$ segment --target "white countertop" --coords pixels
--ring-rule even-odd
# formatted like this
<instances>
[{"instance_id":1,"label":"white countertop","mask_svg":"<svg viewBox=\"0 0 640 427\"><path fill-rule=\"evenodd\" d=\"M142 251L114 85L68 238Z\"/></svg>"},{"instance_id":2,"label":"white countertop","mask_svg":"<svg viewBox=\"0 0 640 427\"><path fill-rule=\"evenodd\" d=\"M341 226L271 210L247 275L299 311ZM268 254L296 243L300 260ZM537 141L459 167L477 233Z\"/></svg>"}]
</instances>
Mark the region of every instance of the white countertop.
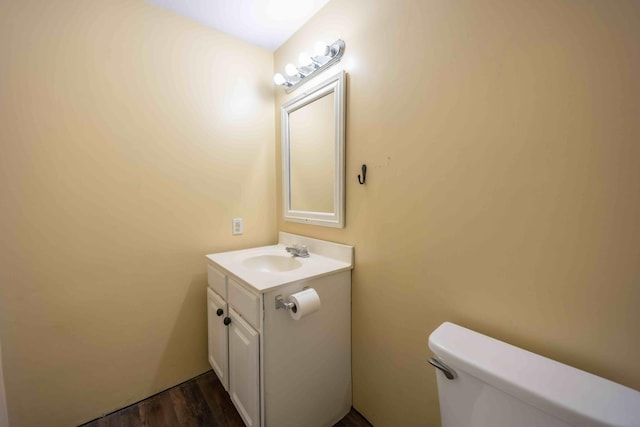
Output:
<instances>
[{"instance_id":1,"label":"white countertop","mask_svg":"<svg viewBox=\"0 0 640 427\"><path fill-rule=\"evenodd\" d=\"M264 293L283 285L303 280L311 279L353 269L353 247L340 244L313 239L281 232L279 244L261 247L206 255L207 259L226 272L240 279L260 293ZM310 255L308 258L296 257L295 259L301 263L300 267L287 271L262 271L247 267L243 262L249 258L263 255L292 256L287 253L286 248L293 241L308 246Z\"/></svg>"}]
</instances>

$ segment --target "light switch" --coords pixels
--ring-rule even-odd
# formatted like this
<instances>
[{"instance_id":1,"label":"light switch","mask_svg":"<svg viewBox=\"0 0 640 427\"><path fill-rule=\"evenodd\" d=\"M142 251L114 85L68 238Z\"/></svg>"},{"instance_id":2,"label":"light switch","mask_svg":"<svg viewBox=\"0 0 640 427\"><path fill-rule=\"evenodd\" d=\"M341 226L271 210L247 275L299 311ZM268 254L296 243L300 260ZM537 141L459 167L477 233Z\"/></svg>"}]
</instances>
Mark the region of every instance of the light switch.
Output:
<instances>
[{"instance_id":1,"label":"light switch","mask_svg":"<svg viewBox=\"0 0 640 427\"><path fill-rule=\"evenodd\" d=\"M232 234L235 235L239 235L243 234L243 219L241 218L233 218L232 223Z\"/></svg>"}]
</instances>

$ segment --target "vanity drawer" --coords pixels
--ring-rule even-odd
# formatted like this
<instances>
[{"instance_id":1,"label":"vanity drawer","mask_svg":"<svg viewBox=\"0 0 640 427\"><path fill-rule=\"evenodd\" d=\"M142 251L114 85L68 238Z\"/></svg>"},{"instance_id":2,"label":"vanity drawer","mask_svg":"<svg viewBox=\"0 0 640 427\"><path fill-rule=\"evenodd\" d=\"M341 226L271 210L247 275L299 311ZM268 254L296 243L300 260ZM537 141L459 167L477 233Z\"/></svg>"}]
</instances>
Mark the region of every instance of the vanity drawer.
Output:
<instances>
[{"instance_id":1,"label":"vanity drawer","mask_svg":"<svg viewBox=\"0 0 640 427\"><path fill-rule=\"evenodd\" d=\"M222 273L210 265L208 265L208 285L219 295L224 299L227 299L227 291L226 276Z\"/></svg>"},{"instance_id":2,"label":"vanity drawer","mask_svg":"<svg viewBox=\"0 0 640 427\"><path fill-rule=\"evenodd\" d=\"M255 328L259 330L260 328L259 318L260 314L260 296L251 292L241 285L232 279L228 277L228 301L245 320Z\"/></svg>"}]
</instances>

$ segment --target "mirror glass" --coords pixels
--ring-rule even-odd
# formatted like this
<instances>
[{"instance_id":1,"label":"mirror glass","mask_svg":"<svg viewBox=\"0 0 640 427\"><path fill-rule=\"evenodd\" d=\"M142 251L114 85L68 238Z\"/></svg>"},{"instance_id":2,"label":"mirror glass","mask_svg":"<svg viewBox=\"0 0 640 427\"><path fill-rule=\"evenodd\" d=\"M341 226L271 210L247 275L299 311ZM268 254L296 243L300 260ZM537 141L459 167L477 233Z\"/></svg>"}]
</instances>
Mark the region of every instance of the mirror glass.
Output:
<instances>
[{"instance_id":1,"label":"mirror glass","mask_svg":"<svg viewBox=\"0 0 640 427\"><path fill-rule=\"evenodd\" d=\"M282 105L283 195L285 220L335 227L344 227L344 86L345 76L343 72Z\"/></svg>"},{"instance_id":2,"label":"mirror glass","mask_svg":"<svg viewBox=\"0 0 640 427\"><path fill-rule=\"evenodd\" d=\"M335 135L334 110L334 94L330 93L291 113L289 117L290 139L289 151L290 159L290 176L291 208L298 211L334 212L333 192L335 167L334 166L335 149L333 139Z\"/></svg>"}]
</instances>

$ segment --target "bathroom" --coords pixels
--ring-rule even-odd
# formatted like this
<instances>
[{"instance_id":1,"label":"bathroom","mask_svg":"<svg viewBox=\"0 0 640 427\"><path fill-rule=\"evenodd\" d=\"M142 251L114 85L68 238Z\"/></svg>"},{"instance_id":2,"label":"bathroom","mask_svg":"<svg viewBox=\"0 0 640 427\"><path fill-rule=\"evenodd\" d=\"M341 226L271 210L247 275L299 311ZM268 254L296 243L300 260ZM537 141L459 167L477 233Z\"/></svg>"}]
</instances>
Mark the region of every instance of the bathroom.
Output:
<instances>
[{"instance_id":1,"label":"bathroom","mask_svg":"<svg viewBox=\"0 0 640 427\"><path fill-rule=\"evenodd\" d=\"M253 45L143 0L95 1L3 0L0 4L0 317L3 427L76 426L138 401L212 369L207 362L206 254L274 244L280 231L354 246L352 278L352 406L375 426L439 426L440 417L434 369L429 364L428 335L444 321L452 322L640 391L640 144L640 54L640 3L636 1L571 1L331 0L275 51ZM273 85L273 76L319 40L346 42L342 61L313 81L321 81L339 69L347 73L344 228L321 227L283 220L280 106L296 94ZM230 224L235 217L243 217L243 235L233 235ZM367 165L366 184L358 183L362 163Z\"/></svg>"}]
</instances>

